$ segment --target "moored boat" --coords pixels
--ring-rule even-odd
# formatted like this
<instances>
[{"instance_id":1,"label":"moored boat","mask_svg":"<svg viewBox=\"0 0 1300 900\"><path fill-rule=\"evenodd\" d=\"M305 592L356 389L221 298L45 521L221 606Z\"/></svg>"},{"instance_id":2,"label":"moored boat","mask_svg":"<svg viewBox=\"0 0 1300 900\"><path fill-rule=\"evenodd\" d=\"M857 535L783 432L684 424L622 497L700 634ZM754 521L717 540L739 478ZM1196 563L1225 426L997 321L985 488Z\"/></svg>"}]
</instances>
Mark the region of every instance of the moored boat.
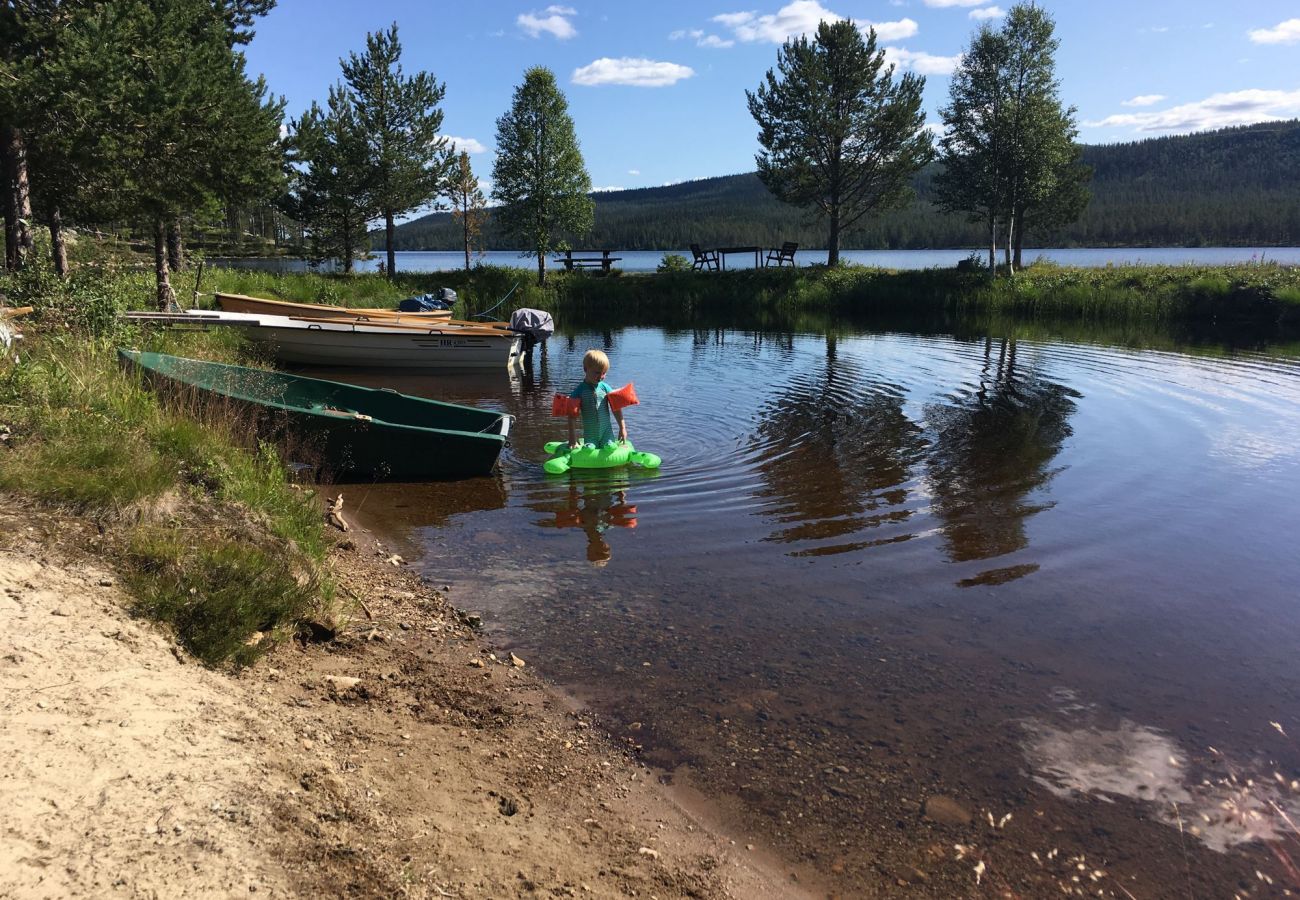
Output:
<instances>
[{"instance_id":1,"label":"moored boat","mask_svg":"<svg viewBox=\"0 0 1300 900\"><path fill-rule=\"evenodd\" d=\"M279 361L304 365L431 369L459 369L499 367L517 361L521 352L521 334L505 329L437 324L379 323L229 312L190 310L183 318L186 322L219 324L240 328L248 338L267 347Z\"/></svg>"},{"instance_id":2,"label":"moored boat","mask_svg":"<svg viewBox=\"0 0 1300 900\"><path fill-rule=\"evenodd\" d=\"M451 319L451 311L406 312L394 309L341 307L333 305L277 300L217 292L213 295L215 304L222 311L240 313L294 317L367 321L376 324L422 324L430 322L440 325L455 325L466 327L510 330L507 322L479 322Z\"/></svg>"},{"instance_id":3,"label":"moored boat","mask_svg":"<svg viewBox=\"0 0 1300 900\"><path fill-rule=\"evenodd\" d=\"M259 420L259 428L290 440L294 451L313 458L336 481L421 481L485 475L492 470L508 436L512 418L504 413L413 397L386 389L375 389L278 372L119 348L118 355L125 366L138 370L154 386L188 391L202 398L231 402Z\"/></svg>"}]
</instances>

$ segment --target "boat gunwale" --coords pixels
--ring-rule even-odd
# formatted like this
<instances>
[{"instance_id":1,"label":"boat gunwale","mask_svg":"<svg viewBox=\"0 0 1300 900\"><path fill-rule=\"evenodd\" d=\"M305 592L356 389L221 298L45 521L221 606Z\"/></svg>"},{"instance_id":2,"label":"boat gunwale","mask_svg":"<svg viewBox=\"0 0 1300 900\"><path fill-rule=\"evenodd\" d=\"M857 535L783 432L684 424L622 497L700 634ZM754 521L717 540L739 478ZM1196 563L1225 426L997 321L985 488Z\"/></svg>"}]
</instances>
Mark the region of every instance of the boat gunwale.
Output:
<instances>
[{"instance_id":1,"label":"boat gunwale","mask_svg":"<svg viewBox=\"0 0 1300 900\"><path fill-rule=\"evenodd\" d=\"M354 411L351 417L335 416L326 411L274 401L266 401L214 387L205 387L166 371L146 365L140 358L145 354L219 367L229 370L244 370L254 372L266 372L303 381L332 385L372 393L391 393L404 399L445 408L463 408L487 415L496 415L496 423L511 418L509 414L424 398L380 388L374 388L272 370L263 370L231 364L118 347L119 358L129 362L144 372L151 372L187 387L208 392L237 401L254 404L269 408L315 416L323 421L346 422L363 422L355 416L366 415L369 424L378 424L388 428L408 430L415 432L494 439L504 443L508 439L507 435L482 431L474 432L457 429L412 425L379 418Z\"/></svg>"},{"instance_id":2,"label":"boat gunwale","mask_svg":"<svg viewBox=\"0 0 1300 900\"><path fill-rule=\"evenodd\" d=\"M255 304L269 304L274 308L298 308L303 311L316 310L333 314L333 318L349 319L378 324L371 317L400 319L404 317L414 317L417 322L424 320L455 328L472 328L507 333L511 331L509 323L502 321L487 321L479 322L451 318L451 311L423 311L410 312L377 308L353 307L269 298L263 298L217 291L212 295L221 311L238 313L238 310L225 310L220 298L229 298L238 302L246 301ZM266 315L280 315L280 313L266 313ZM294 318L286 312L285 317ZM330 316L310 318L332 318ZM244 314L259 315L255 312Z\"/></svg>"}]
</instances>

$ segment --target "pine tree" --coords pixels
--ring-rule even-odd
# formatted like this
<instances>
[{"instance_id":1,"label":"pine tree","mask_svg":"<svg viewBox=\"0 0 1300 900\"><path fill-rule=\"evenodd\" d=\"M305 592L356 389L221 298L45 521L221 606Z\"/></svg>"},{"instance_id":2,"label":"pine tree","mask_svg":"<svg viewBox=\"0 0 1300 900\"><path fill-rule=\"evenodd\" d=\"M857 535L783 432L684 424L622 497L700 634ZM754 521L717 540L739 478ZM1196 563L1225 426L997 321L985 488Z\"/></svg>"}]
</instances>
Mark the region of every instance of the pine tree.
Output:
<instances>
[{"instance_id":1,"label":"pine tree","mask_svg":"<svg viewBox=\"0 0 1300 900\"><path fill-rule=\"evenodd\" d=\"M510 110L497 120L497 158L494 166L492 196L503 205L494 215L504 231L537 256L539 286L546 284L546 254L559 247L564 234L582 234L591 230L594 206L590 196L591 182L584 163L564 95L558 88L554 74L542 66L526 70L523 83L515 90Z\"/></svg>"},{"instance_id":2,"label":"pine tree","mask_svg":"<svg viewBox=\"0 0 1300 900\"><path fill-rule=\"evenodd\" d=\"M369 143L358 121L350 93L340 85L330 89L327 113L314 103L308 111L291 125L292 158L295 165L291 190L284 203L285 211L304 226L310 238L309 257L316 262L331 259L341 259L345 273L352 273L354 258L366 249L367 223L377 216L378 208L369 165Z\"/></svg>"},{"instance_id":3,"label":"pine tree","mask_svg":"<svg viewBox=\"0 0 1300 900\"><path fill-rule=\"evenodd\" d=\"M445 138L438 136L444 118L439 106L445 95L445 87L423 70L410 78L404 75L400 62L401 49L396 22L387 31L367 34L365 54L352 54L342 65L344 77L353 95L357 121L369 140L369 180L373 185L378 209L384 220L388 277L395 275L394 218L429 204L444 191L454 160Z\"/></svg>"},{"instance_id":4,"label":"pine tree","mask_svg":"<svg viewBox=\"0 0 1300 900\"><path fill-rule=\"evenodd\" d=\"M1079 163L1073 107L1063 108L1055 75L1055 52L1059 45L1050 14L1035 5L1022 3L1012 8L999 32L986 25L977 33L951 81L949 105L940 110L947 130L942 142L945 171L935 180L942 206L951 211L963 211L987 223L990 237L990 268L995 267L999 225L1005 232L1005 261L1010 273L1020 267L1024 235L1029 226L1050 227L1076 220L1087 201L1086 185L1091 173Z\"/></svg>"},{"instance_id":5,"label":"pine tree","mask_svg":"<svg viewBox=\"0 0 1300 900\"><path fill-rule=\"evenodd\" d=\"M454 220L461 224L466 271L471 268L471 251L477 249L481 240L483 226L488 216L485 198L472 169L468 152L461 151L458 157L449 192L452 202Z\"/></svg>"},{"instance_id":6,"label":"pine tree","mask_svg":"<svg viewBox=\"0 0 1300 900\"><path fill-rule=\"evenodd\" d=\"M990 272L995 271L999 223L1003 218L1008 187L1006 145L1009 141L1009 100L1003 75L1008 54L1006 43L990 26L983 25L950 80L950 103L940 110L946 131L940 142L943 168L935 180L935 188L941 207L950 212L968 212L971 221L985 223L988 242Z\"/></svg>"},{"instance_id":7,"label":"pine tree","mask_svg":"<svg viewBox=\"0 0 1300 900\"><path fill-rule=\"evenodd\" d=\"M895 84L892 67L885 69L884 52L877 49L874 29L868 31L866 41L852 21L820 22L813 42L802 36L786 41L778 53L777 73L770 70L756 92L746 92L750 112L760 127L759 141L764 150L756 156L760 180L783 202L817 211L828 220L828 265L838 265L841 234L872 212L905 206L911 196L910 181L934 154L921 107L925 78L908 73Z\"/></svg>"},{"instance_id":8,"label":"pine tree","mask_svg":"<svg viewBox=\"0 0 1300 900\"><path fill-rule=\"evenodd\" d=\"M233 52L230 25L209 0L135 0L123 3L123 15L109 23L108 38L116 40L129 63L118 101L120 150L129 184L129 210L153 223L158 306L164 308L174 301L167 256L168 225L181 213L196 210L216 200L234 201L274 191L283 156L279 135L284 102L267 98L264 81L251 82L245 74L243 55Z\"/></svg>"},{"instance_id":9,"label":"pine tree","mask_svg":"<svg viewBox=\"0 0 1300 900\"><path fill-rule=\"evenodd\" d=\"M1037 5L1020 3L1009 10L1002 31L1007 46L1009 93L1013 111L1012 138L1013 151L1010 208L1012 230L1008 250L1014 250L1014 259L1008 259L1013 271L1020 268L1024 236L1031 220L1047 226L1063 224L1078 218L1087 202L1086 185L1091 173L1080 166L1074 107L1064 108L1059 97L1060 84L1055 75L1055 53L1059 46L1051 16Z\"/></svg>"}]
</instances>

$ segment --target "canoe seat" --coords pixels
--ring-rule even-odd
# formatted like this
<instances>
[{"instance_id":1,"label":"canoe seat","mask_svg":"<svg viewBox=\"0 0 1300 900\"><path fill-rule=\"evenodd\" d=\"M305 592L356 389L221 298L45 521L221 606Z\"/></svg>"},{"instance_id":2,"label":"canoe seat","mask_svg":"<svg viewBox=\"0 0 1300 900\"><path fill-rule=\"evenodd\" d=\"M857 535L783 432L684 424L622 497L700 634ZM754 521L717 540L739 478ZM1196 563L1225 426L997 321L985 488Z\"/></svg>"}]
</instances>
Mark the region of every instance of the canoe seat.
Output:
<instances>
[{"instance_id":1,"label":"canoe seat","mask_svg":"<svg viewBox=\"0 0 1300 900\"><path fill-rule=\"evenodd\" d=\"M367 422L373 421L373 417L369 415L364 414L351 410L333 407L322 404L312 404L311 408L312 410L344 417L348 417Z\"/></svg>"}]
</instances>

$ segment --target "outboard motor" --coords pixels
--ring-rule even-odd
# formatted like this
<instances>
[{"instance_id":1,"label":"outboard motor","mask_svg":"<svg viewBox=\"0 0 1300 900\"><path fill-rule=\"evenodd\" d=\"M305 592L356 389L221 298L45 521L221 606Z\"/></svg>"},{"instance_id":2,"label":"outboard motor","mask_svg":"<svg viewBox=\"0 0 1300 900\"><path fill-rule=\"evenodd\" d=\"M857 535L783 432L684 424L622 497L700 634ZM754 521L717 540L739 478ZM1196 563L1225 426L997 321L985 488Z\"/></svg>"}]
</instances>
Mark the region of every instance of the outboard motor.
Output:
<instances>
[{"instance_id":1,"label":"outboard motor","mask_svg":"<svg viewBox=\"0 0 1300 900\"><path fill-rule=\"evenodd\" d=\"M550 313L540 310L528 308L522 308L514 311L511 316L509 325L511 330L521 334L523 338L524 365L531 368L533 358L533 351L536 345L545 342L554 332L554 322Z\"/></svg>"}]
</instances>

